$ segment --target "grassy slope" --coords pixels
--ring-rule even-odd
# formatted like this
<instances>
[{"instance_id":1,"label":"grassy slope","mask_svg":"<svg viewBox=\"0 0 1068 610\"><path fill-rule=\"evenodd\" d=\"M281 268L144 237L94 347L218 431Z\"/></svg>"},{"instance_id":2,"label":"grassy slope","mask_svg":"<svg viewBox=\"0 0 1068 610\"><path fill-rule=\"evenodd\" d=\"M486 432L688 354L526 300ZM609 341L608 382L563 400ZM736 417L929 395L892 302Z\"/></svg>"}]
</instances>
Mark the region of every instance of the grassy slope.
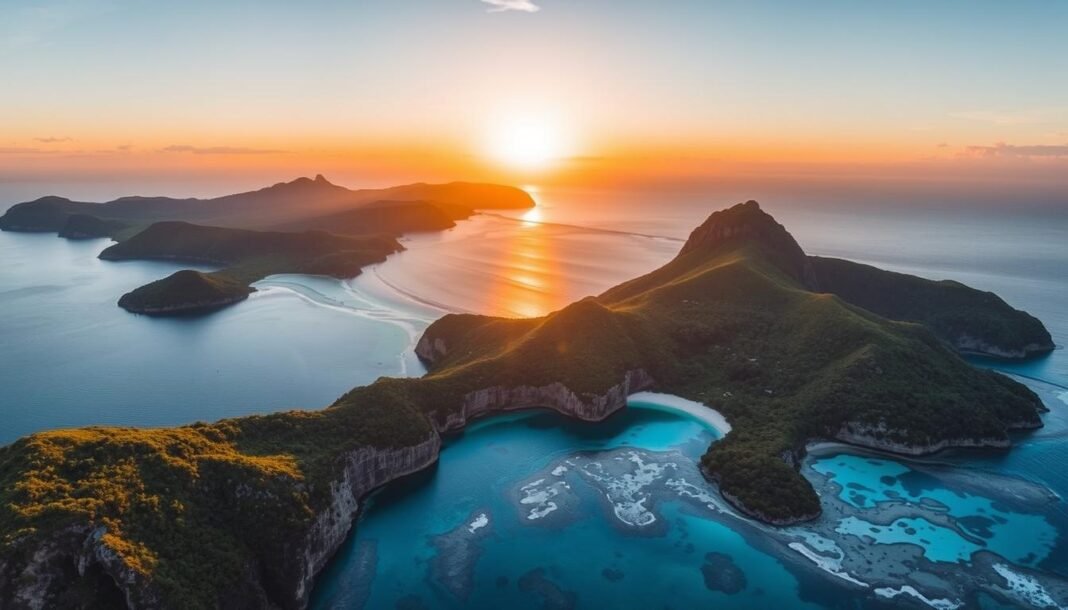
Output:
<instances>
[{"instance_id":1,"label":"grassy slope","mask_svg":"<svg viewBox=\"0 0 1068 610\"><path fill-rule=\"evenodd\" d=\"M709 237L658 271L540 319L509 320L476 316L445 316L426 332L447 347L422 379L384 379L350 392L325 411L283 413L173 429L145 430L102 428L38 433L0 450L0 556L14 562L71 528L107 527L107 543L128 567L143 572L170 607L218 606L254 578L271 581L279 558L299 540L328 498L328 484L338 476L343 452L364 446L399 447L420 443L431 430L426 416L457 410L465 393L486 387L563 383L578 393L601 393L620 382L627 371L644 367L665 390L701 401L722 411L735 427L729 437L713 445L702 461L707 472L749 509L776 520L808 516L819 508L809 483L783 459L809 439L833 434L845 421L884 422L896 440L917 445L951 437L1003 437L1007 428L1018 423L1037 424L1037 398L1018 383L969 367L923 326L885 320L830 295L810 292L803 285L805 270L796 260L784 265L782 242L768 250L765 237L783 237L752 209L740 218L755 223L756 230L726 238Z\"/></svg>"},{"instance_id":2,"label":"grassy slope","mask_svg":"<svg viewBox=\"0 0 1068 610\"><path fill-rule=\"evenodd\" d=\"M820 289L840 295L846 301L890 319L922 323L951 344L968 349L968 339L974 339L997 346L1002 349L1029 355L1051 351L1054 347L1051 337L1040 321L1024 312L1015 310L994 293L979 291L954 281L933 281L839 259L810 257Z\"/></svg>"}]
</instances>

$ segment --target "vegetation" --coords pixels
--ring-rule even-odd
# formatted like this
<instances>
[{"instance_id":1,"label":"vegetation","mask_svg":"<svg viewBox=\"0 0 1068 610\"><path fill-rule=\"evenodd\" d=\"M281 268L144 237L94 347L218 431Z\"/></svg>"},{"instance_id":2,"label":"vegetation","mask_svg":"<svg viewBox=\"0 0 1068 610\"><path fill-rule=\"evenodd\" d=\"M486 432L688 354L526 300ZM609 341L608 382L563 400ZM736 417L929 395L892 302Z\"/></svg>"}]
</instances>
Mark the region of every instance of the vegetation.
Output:
<instances>
[{"instance_id":1,"label":"vegetation","mask_svg":"<svg viewBox=\"0 0 1068 610\"><path fill-rule=\"evenodd\" d=\"M794 464L809 440L834 437L848 424L863 426L873 436L920 449L947 440L1003 441L1011 428L1040 426L1038 397L1010 379L970 367L926 326L883 318L833 295L810 291L813 269L787 232L752 203L712 215L677 257L661 269L542 318L518 320L454 314L435 322L424 335L430 372L421 379L384 379L349 392L326 410L287 412L170 429L93 428L35 434L0 450L0 601L7 581L31 577L17 570L43 549L66 549L67 556L79 556L87 534L95 530L126 571L137 575L126 586L138 600L155 595L159 606L191 608L242 605L293 605L285 594L302 555L301 542L325 508L348 454L361 447L411 447L428 438L437 422L461 408L465 394L489 387L539 386L559 382L586 399L617 386L629 370L645 369L663 390L698 400L725 413L734 430L705 453L701 466L731 500L751 514L778 523L817 515L820 501ZM194 250L233 260L233 251L252 259L257 235L207 248L199 242ZM198 237L230 234L179 228L170 247ZM71 584L97 596L102 588L72 575ZM146 248L152 245L131 239L120 250Z\"/></svg>"},{"instance_id":2,"label":"vegetation","mask_svg":"<svg viewBox=\"0 0 1068 610\"><path fill-rule=\"evenodd\" d=\"M267 229L291 226L361 234L380 232L391 234L425 229L451 218L462 218L478 209L528 208L534 205L530 195L518 188L500 185L456 182L445 184L411 184L382 189L351 190L331 183L321 175L314 178L302 178L253 191L209 199L179 199L164 197L125 197L104 203L77 202L61 197L51 196L13 206L0 219L0 230L62 232L72 215L90 215L104 221L119 221L131 225L145 226L154 222L171 220L247 229ZM383 224L389 230L375 231L360 226L359 220ZM363 207L376 208L376 212L365 213L356 211ZM396 205L397 201L420 206Z\"/></svg>"},{"instance_id":3,"label":"vegetation","mask_svg":"<svg viewBox=\"0 0 1068 610\"><path fill-rule=\"evenodd\" d=\"M984 353L988 345L997 351L986 355L1024 357L1049 352L1055 348L1050 335L1039 320L1022 311L1015 310L994 293L979 291L954 281L932 281L839 259L810 257L820 288L836 294L848 302L891 319L922 323L943 339L962 351Z\"/></svg>"},{"instance_id":4,"label":"vegetation","mask_svg":"<svg viewBox=\"0 0 1068 610\"><path fill-rule=\"evenodd\" d=\"M70 239L80 239L109 237L114 238L124 232L129 227L125 222L111 220L104 220L88 214L71 214L67 219L65 225L59 232L59 236Z\"/></svg>"},{"instance_id":5,"label":"vegetation","mask_svg":"<svg viewBox=\"0 0 1068 610\"><path fill-rule=\"evenodd\" d=\"M118 303L120 307L132 312L159 315L207 311L235 303L248 297L254 289L229 278L224 274L207 274L192 270L181 270L165 278L138 288L122 296Z\"/></svg>"},{"instance_id":6,"label":"vegetation","mask_svg":"<svg viewBox=\"0 0 1068 610\"><path fill-rule=\"evenodd\" d=\"M157 259L220 265L225 267L222 271L206 274L194 271L182 271L134 290L121 297L119 305L131 311L160 314L181 313L220 307L243 300L253 290L248 284L275 273L310 273L344 278L357 276L365 265L384 260L389 254L403 249L395 239L380 236L362 237L344 237L320 231L297 233L265 232L203 226L180 222L159 222L124 241L111 246L100 253L100 258L110 260L139 259Z\"/></svg>"}]
</instances>

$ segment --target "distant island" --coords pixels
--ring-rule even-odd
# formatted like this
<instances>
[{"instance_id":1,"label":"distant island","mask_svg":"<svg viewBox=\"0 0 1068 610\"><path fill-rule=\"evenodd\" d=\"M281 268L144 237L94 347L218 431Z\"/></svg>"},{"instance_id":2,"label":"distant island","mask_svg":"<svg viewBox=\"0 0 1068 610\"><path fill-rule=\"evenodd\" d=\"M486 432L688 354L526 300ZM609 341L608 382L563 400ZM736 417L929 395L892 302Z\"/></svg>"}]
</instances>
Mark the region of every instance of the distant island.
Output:
<instances>
[{"instance_id":1,"label":"distant island","mask_svg":"<svg viewBox=\"0 0 1068 610\"><path fill-rule=\"evenodd\" d=\"M301 178L255 191L211 199L177 199L162 197L125 197L105 203L78 202L52 196L14 205L0 219L0 230L55 233L69 239L109 237L119 242L100 253L101 260L166 260L223 267L214 273L184 270L122 295L117 304L130 312L154 315L178 315L207 312L239 302L255 291L248 285L269 275L280 273L322 274L340 278L356 277L364 266L384 260L390 254L403 249L395 238L407 232L447 230L479 209L523 209L535 205L529 194L515 187L479 183L413 184L382 189L352 190L333 184L321 176Z\"/></svg>"},{"instance_id":2,"label":"distant island","mask_svg":"<svg viewBox=\"0 0 1068 610\"><path fill-rule=\"evenodd\" d=\"M1010 447L1010 431L1040 428L1043 404L1028 388L1002 375L970 366L958 354L977 352L1005 357L1033 356L1054 348L1042 323L991 295L953 282L934 282L848 262L808 257L785 228L751 201L715 213L694 230L676 258L659 269L538 319L514 319L448 314L427 328L416 349L431 371L418 380L385 378L350 391L324 410L284 412L160 430L102 427L36 433L0 450L0 605L5 607L109 605L177 608L306 607L316 576L342 544L368 491L435 463L443 435L461 430L473 419L513 409L546 408L584 420L599 421L625 407L627 395L649 388L699 401L725 415L733 429L702 456L701 469L731 505L757 520L784 525L818 517L821 501L798 468L810 442L830 439L897 454L920 455L951 447ZM241 255L218 260L241 267Z\"/></svg>"}]
</instances>

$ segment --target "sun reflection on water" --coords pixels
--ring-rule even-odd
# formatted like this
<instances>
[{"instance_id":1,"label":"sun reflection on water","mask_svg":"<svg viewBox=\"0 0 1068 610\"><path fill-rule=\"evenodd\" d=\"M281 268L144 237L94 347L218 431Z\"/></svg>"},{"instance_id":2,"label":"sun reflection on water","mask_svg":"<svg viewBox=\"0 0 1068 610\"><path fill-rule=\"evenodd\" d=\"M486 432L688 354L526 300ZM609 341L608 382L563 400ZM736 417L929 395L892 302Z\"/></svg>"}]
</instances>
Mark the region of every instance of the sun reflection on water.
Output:
<instances>
[{"instance_id":1,"label":"sun reflection on water","mask_svg":"<svg viewBox=\"0 0 1068 610\"><path fill-rule=\"evenodd\" d=\"M559 289L560 268L554 254L553 238L550 227L542 223L543 219L539 189L534 186L523 186L535 202L535 206L524 212L520 217L519 229L504 245L501 264L506 274L505 281L496 283L490 298L494 304L493 308L504 315L523 317L535 317L542 316L565 305L566 298Z\"/></svg>"}]
</instances>

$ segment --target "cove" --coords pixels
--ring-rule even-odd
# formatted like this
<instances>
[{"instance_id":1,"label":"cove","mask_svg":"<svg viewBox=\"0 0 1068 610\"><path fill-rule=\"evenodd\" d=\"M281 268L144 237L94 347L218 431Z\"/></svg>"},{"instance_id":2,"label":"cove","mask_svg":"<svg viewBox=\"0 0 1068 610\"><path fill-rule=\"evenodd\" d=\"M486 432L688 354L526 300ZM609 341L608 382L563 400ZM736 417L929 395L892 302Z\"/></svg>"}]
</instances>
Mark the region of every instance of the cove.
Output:
<instances>
[{"instance_id":1,"label":"cove","mask_svg":"<svg viewBox=\"0 0 1068 610\"><path fill-rule=\"evenodd\" d=\"M644 392L629 397L628 408L597 424L538 410L499 415L472 423L462 434L447 439L436 467L385 486L367 499L357 525L318 580L311 602L312 608L498 608L696 607L881 608L887 604L945 609L981 606L1043 607L1042 600L1059 597L1064 582L1057 574L1060 522L1052 511L1058 504L1047 489L1021 479L976 472L962 465L929 465L834 445L814 448L801 469L820 493L824 514L816 521L786 528L767 526L737 514L697 469L700 457L728 428L716 412L673 396Z\"/></svg>"},{"instance_id":2,"label":"cove","mask_svg":"<svg viewBox=\"0 0 1068 610\"><path fill-rule=\"evenodd\" d=\"M670 590L675 607L809 607L798 599L798 580L782 563L723 522L706 518L710 514L724 514L716 493L697 470L697 460L719 433L705 422L656 403L631 400L629 408L598 424L584 423L552 413L536 411L497 416L472 424L462 435L447 440L437 467L386 486L370 498L355 529L319 580L311 605L316 608L603 607L660 607L664 590Z\"/></svg>"}]
</instances>

